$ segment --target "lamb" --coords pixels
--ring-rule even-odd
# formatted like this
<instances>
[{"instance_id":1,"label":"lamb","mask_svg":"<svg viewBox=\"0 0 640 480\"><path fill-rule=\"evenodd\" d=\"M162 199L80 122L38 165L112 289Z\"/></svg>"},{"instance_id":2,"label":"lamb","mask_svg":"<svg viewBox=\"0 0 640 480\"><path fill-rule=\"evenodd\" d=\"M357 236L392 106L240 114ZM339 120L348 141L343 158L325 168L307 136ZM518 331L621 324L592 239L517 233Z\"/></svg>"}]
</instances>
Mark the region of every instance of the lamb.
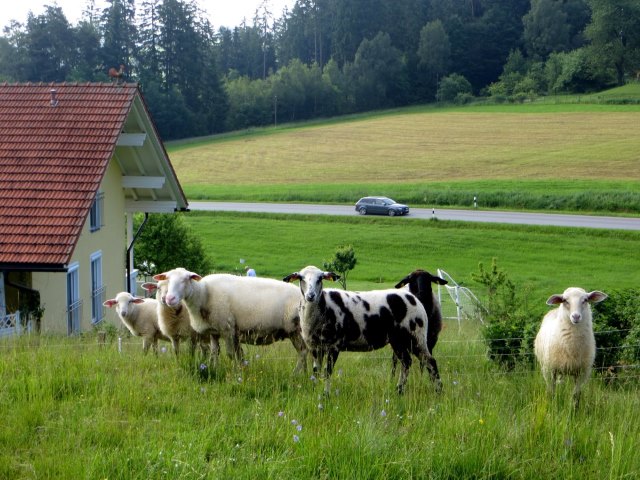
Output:
<instances>
[{"instance_id":1,"label":"lamb","mask_svg":"<svg viewBox=\"0 0 640 480\"><path fill-rule=\"evenodd\" d=\"M323 271L314 266L309 266L282 279L287 282L298 280L304 301L301 307L301 322L302 336L311 351L314 363L313 368L316 373L321 369L325 354L327 358L325 373L325 395L330 393L330 378L340 351L373 351L390 344L402 367L397 386L398 393L403 393L412 361L411 353L419 359L421 367L427 366L432 380L440 392L441 383L435 359L431 356L426 343L427 314L421 303L411 292L393 289L356 292L333 289L323 289L323 280L337 281L340 277L336 273Z\"/></svg>"},{"instance_id":2,"label":"lamb","mask_svg":"<svg viewBox=\"0 0 640 480\"><path fill-rule=\"evenodd\" d=\"M298 358L295 372L306 370L307 348L302 338L300 330L299 305L301 300L298 289L273 279L257 277L244 277L228 274L211 274L204 277L183 268L177 268L154 276L155 281L167 281L167 292L162 301L167 305L175 307L183 300L188 310L192 328L201 333L210 332L225 339L228 354L233 355L239 362L242 358L242 351L239 344L265 345L288 338L292 343L298 354Z\"/></svg>"},{"instance_id":3,"label":"lamb","mask_svg":"<svg viewBox=\"0 0 640 480\"><path fill-rule=\"evenodd\" d=\"M431 283L442 285L449 283L445 279L433 275L426 270L417 269L409 274L396 284L394 288L401 288L406 286L420 301L424 307L428 317L427 342L428 351L433 354L433 350L438 340L439 334L442 329L442 317L440 304L432 289Z\"/></svg>"},{"instance_id":4,"label":"lamb","mask_svg":"<svg viewBox=\"0 0 640 480\"><path fill-rule=\"evenodd\" d=\"M552 295L547 301L547 305L559 305L544 316L540 329L535 339L534 350L548 389L553 395L555 386L561 375L573 376L575 382L573 397L574 405L578 407L582 385L589 379L596 352L595 339L593 333L591 303L599 303L608 297L605 293L598 291L586 292L583 288L571 287L565 290L563 294Z\"/></svg>"},{"instance_id":5,"label":"lamb","mask_svg":"<svg viewBox=\"0 0 640 480\"><path fill-rule=\"evenodd\" d=\"M158 339L168 340L161 332L158 324L157 309L157 301L154 299L145 299L134 296L127 292L119 292L114 299L106 300L103 305L110 308L116 306L116 311L122 322L133 335L142 337L143 341L143 350L146 355L150 346L152 346L155 354L157 354Z\"/></svg>"},{"instance_id":6,"label":"lamb","mask_svg":"<svg viewBox=\"0 0 640 480\"><path fill-rule=\"evenodd\" d=\"M219 350L219 345L218 338L214 335L201 334L197 332L191 327L189 315L187 310L182 302L175 307L171 307L163 303L162 299L166 294L168 284L167 280L156 283L149 282L142 284L142 288L151 293L156 292L158 324L160 330L165 337L169 338L172 344L174 352L177 358L179 351L179 344L182 339L189 339L191 348L190 351L193 357L196 345L200 344L203 354L206 355L206 344L209 343L209 359L211 363L217 358Z\"/></svg>"}]
</instances>

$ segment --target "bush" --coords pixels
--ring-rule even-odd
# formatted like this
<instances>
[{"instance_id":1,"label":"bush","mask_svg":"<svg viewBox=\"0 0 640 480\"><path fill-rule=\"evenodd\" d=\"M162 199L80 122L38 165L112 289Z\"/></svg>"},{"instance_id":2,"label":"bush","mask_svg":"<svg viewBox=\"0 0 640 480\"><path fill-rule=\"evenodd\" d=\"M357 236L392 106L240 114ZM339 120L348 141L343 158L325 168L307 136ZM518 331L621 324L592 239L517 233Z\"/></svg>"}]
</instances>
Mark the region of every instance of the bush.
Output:
<instances>
[{"instance_id":1,"label":"bush","mask_svg":"<svg viewBox=\"0 0 640 480\"><path fill-rule=\"evenodd\" d=\"M639 363L640 359L640 289L627 289L609 293L609 298L593 306L594 326L597 349L595 367L602 369L615 369L620 366Z\"/></svg>"},{"instance_id":2,"label":"bush","mask_svg":"<svg viewBox=\"0 0 640 480\"><path fill-rule=\"evenodd\" d=\"M481 262L478 273L472 274L473 279L486 287L486 305L485 326L482 333L487 345L489 358L504 368L513 369L518 363L531 363L533 358L533 340L537 331L539 314L529 311L527 301L529 297L527 289L518 290L505 272L498 269L497 262L494 257L490 270L486 270Z\"/></svg>"},{"instance_id":3,"label":"bush","mask_svg":"<svg viewBox=\"0 0 640 480\"><path fill-rule=\"evenodd\" d=\"M440 102L451 102L455 101L456 97L461 94L472 94L472 87L469 81L464 76L457 74L451 74L441 80L438 86L437 97Z\"/></svg>"}]
</instances>

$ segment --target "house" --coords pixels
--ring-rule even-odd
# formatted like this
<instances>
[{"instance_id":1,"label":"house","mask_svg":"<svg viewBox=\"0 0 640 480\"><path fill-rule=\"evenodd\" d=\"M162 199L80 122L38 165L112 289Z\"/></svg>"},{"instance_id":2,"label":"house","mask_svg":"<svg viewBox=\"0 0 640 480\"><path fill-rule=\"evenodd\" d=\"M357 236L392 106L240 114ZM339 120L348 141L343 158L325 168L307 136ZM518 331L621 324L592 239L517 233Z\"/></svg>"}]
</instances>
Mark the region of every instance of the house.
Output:
<instances>
[{"instance_id":1,"label":"house","mask_svg":"<svg viewBox=\"0 0 640 480\"><path fill-rule=\"evenodd\" d=\"M12 331L20 315L24 324L26 314L45 332L72 334L88 330L105 320L104 300L135 285L132 253L134 240L133 215L137 213L174 212L188 209L187 201L156 129L138 85L134 83L98 83L8 84L0 84L0 334Z\"/></svg>"}]
</instances>

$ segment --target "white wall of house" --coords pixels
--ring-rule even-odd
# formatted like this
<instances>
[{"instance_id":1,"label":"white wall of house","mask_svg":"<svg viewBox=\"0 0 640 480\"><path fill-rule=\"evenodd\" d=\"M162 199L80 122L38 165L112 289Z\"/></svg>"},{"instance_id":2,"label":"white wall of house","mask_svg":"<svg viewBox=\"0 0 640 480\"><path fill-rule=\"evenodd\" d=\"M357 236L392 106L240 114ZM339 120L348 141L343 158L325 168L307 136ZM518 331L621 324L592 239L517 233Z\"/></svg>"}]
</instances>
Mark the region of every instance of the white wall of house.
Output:
<instances>
[{"instance_id":1,"label":"white wall of house","mask_svg":"<svg viewBox=\"0 0 640 480\"><path fill-rule=\"evenodd\" d=\"M105 299L112 298L119 292L124 290L125 282L125 253L126 249L124 208L125 202L121 172L115 161L111 160L99 191L104 192L104 225L97 231L91 231L89 218L86 219L81 236L74 251L70 265L77 266L79 285L79 294L82 301L82 313L79 327L81 331L89 331L92 327L92 280L91 261L100 256L102 260L102 283L106 288ZM33 288L40 292L41 306L45 308L42 323L42 332L68 334L67 295L67 273L32 273ZM119 326L119 321L114 311L107 308L103 320Z\"/></svg>"}]
</instances>

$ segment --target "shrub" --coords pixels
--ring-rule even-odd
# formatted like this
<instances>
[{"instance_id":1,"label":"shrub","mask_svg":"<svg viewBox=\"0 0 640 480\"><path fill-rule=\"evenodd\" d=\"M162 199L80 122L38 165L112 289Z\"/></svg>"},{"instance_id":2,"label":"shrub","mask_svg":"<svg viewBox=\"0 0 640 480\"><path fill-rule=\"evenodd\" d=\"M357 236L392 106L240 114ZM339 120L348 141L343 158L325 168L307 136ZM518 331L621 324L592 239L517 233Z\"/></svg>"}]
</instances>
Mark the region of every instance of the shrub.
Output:
<instances>
[{"instance_id":1,"label":"shrub","mask_svg":"<svg viewBox=\"0 0 640 480\"><path fill-rule=\"evenodd\" d=\"M344 245L346 246L341 246L336 249L333 259L323 262L323 268L326 270L333 271L340 274L339 282L346 291L347 285L347 280L348 272L352 270L356 266L357 260L353 247L350 245Z\"/></svg>"},{"instance_id":2,"label":"shrub","mask_svg":"<svg viewBox=\"0 0 640 480\"><path fill-rule=\"evenodd\" d=\"M537 329L537 319L539 315L534 314L528 310L528 289L518 290L515 285L508 277L506 273L498 268L496 259L494 257L490 270L485 270L483 263L479 263L479 272L471 275L473 279L486 287L486 305L485 326L481 332L487 345L489 358L504 368L512 369L519 363L532 363L533 342Z\"/></svg>"},{"instance_id":3,"label":"shrub","mask_svg":"<svg viewBox=\"0 0 640 480\"><path fill-rule=\"evenodd\" d=\"M603 302L593 305L594 317L594 332L596 336L597 350L595 364L596 368L605 369L614 369L622 365L634 364L640 361L640 289L627 289L608 293L609 297Z\"/></svg>"},{"instance_id":4,"label":"shrub","mask_svg":"<svg viewBox=\"0 0 640 480\"><path fill-rule=\"evenodd\" d=\"M472 94L472 87L469 81L464 76L457 74L451 74L441 80L438 87L437 96L438 100L442 102L451 102L455 101L456 97L461 94Z\"/></svg>"}]
</instances>

